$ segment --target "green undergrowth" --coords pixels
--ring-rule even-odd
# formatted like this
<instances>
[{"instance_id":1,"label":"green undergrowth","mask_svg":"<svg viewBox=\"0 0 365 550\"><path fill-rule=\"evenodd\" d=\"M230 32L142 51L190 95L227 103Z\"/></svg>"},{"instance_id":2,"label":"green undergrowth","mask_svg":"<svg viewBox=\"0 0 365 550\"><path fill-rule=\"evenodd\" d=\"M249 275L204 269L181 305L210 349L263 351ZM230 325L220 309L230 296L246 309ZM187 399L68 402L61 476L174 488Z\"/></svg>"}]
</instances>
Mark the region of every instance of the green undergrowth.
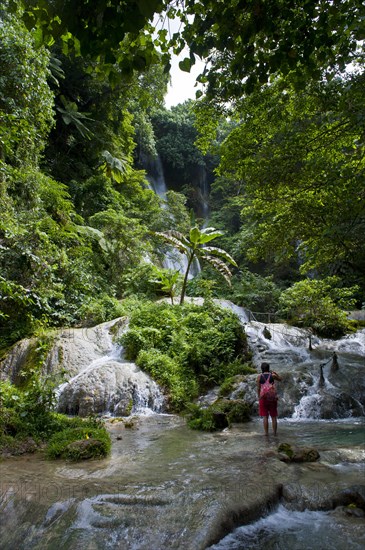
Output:
<instances>
[{"instance_id":1,"label":"green undergrowth","mask_svg":"<svg viewBox=\"0 0 365 550\"><path fill-rule=\"evenodd\" d=\"M165 302L145 302L137 305L130 315L129 328L121 337L127 359L135 361L140 368L150 374L165 390L169 397L169 409L176 412L182 411L186 405L211 387L222 384L226 379L239 374L247 374L247 363L250 358L246 336L238 318L233 312L209 302L202 306L192 304L172 305Z\"/></svg>"},{"instance_id":2,"label":"green undergrowth","mask_svg":"<svg viewBox=\"0 0 365 550\"><path fill-rule=\"evenodd\" d=\"M188 426L193 429L204 431L215 431L228 427L233 423L237 423L248 422L250 419L250 414L251 410L249 405L243 401L235 400L226 400L219 400L207 407L201 407L195 404L190 404L187 409Z\"/></svg>"},{"instance_id":3,"label":"green undergrowth","mask_svg":"<svg viewBox=\"0 0 365 550\"><path fill-rule=\"evenodd\" d=\"M48 444L46 451L47 458L54 459L61 458L69 460L79 460L93 458L103 458L109 454L111 447L111 441L110 436L104 427L85 422L84 426L73 428L68 428L54 434Z\"/></svg>"},{"instance_id":4,"label":"green undergrowth","mask_svg":"<svg viewBox=\"0 0 365 550\"><path fill-rule=\"evenodd\" d=\"M69 437L69 443L74 441L73 436L78 433L77 430L81 430L80 434L81 440L86 436L96 438L104 444L95 451L95 457L105 456L110 451L110 439L107 431L100 421L92 418L86 419L75 417L71 418L53 411L54 399L54 388L52 384L34 374L25 386L19 387L4 381L0 381L0 455L17 455L35 451L41 449L50 444L54 437ZM54 458L58 455L55 450L51 451L47 449L46 453L49 458Z\"/></svg>"}]
</instances>

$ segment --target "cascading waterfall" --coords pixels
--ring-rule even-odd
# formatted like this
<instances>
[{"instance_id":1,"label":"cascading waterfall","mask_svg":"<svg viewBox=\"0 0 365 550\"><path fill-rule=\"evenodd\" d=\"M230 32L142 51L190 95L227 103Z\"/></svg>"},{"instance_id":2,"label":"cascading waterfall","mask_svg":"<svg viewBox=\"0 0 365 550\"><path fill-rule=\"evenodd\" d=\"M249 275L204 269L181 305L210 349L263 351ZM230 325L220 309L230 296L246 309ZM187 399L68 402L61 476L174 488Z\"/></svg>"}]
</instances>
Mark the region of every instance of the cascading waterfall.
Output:
<instances>
[{"instance_id":1,"label":"cascading waterfall","mask_svg":"<svg viewBox=\"0 0 365 550\"><path fill-rule=\"evenodd\" d=\"M334 419L363 416L365 387L364 373L365 361L365 329L361 330L354 334L346 336L338 340L321 339L313 335L307 330L279 323L263 323L248 320L240 316L253 354L253 361L258 367L262 361L270 363L272 369L283 375L283 382L278 384L279 396L279 417L303 421L314 419ZM244 392L247 396L247 402L253 403L256 398L254 386L243 381L232 394L232 398L237 398ZM236 306L227 302L225 306L235 311Z\"/></svg>"},{"instance_id":2,"label":"cascading waterfall","mask_svg":"<svg viewBox=\"0 0 365 550\"><path fill-rule=\"evenodd\" d=\"M144 164L146 165L147 177L151 189L164 201L166 201L166 196L167 188L164 175L163 168L160 156L158 156L154 159L150 159L147 163L147 159L144 160Z\"/></svg>"},{"instance_id":3,"label":"cascading waterfall","mask_svg":"<svg viewBox=\"0 0 365 550\"><path fill-rule=\"evenodd\" d=\"M208 223L209 213L209 205L208 201L209 197L209 187L207 178L207 174L205 165L200 165L198 168L198 182L200 194L200 210L199 214L204 220L203 226L206 227Z\"/></svg>"},{"instance_id":4,"label":"cascading waterfall","mask_svg":"<svg viewBox=\"0 0 365 550\"><path fill-rule=\"evenodd\" d=\"M247 333L255 364L267 359L282 375L280 408L290 401L286 418L280 418L278 436L264 437L260 420L253 415L253 421L232 426L223 432L211 433L189 430L184 419L174 415L146 415L135 420L135 430L119 419L104 419L113 439L111 456L99 461L70 462L45 460L42 456L17 457L0 461L1 545L2 550L52 548L92 548L138 550L153 548L179 549L288 548L299 550L312 547L363 549L365 541L363 520L364 433L364 411L357 407L359 417L322 417L326 400L335 396L349 411L354 404L344 396L363 402L365 330L337 341L314 340L314 349L309 353L306 331L292 327L251 323L246 311L223 300L220 304L238 313ZM140 373L136 366L124 360L122 349L112 343L111 332L125 329L125 323L116 321L87 329L87 334L80 329L61 334L54 355L69 358L72 377L68 384L60 388L60 396L67 402L67 388L74 387L69 397L86 412L88 399L95 405L108 403L111 414L119 414L116 405L125 398L138 408L138 398L133 394ZM285 464L278 459L277 448L282 441L298 447L309 446L318 450L320 457L317 463ZM306 397L321 396L321 420L309 421L319 413L314 407L293 412ZM253 403L256 398L255 375L245 376L246 392L252 387ZM140 385L147 389L145 404L151 395L151 382L145 377ZM332 369L333 352L338 354L338 370Z\"/></svg>"},{"instance_id":5,"label":"cascading waterfall","mask_svg":"<svg viewBox=\"0 0 365 550\"><path fill-rule=\"evenodd\" d=\"M91 413L120 415L125 416L129 414L148 414L152 412L162 412L164 397L157 384L133 363L126 361L123 357L123 347L119 344L113 342L108 325L101 325L104 341L109 342L108 350L100 357L92 361L66 382L60 385L57 391L58 411L85 416Z\"/></svg>"},{"instance_id":6,"label":"cascading waterfall","mask_svg":"<svg viewBox=\"0 0 365 550\"><path fill-rule=\"evenodd\" d=\"M313 384L305 388L306 394L299 402L295 407L292 417L294 420L305 419L317 419L321 418L321 405L323 396L320 390L319 383L319 377L312 376Z\"/></svg>"},{"instance_id":7,"label":"cascading waterfall","mask_svg":"<svg viewBox=\"0 0 365 550\"><path fill-rule=\"evenodd\" d=\"M166 194L168 190L166 184L161 160L159 155L155 159L143 159L143 163L147 172L147 179L150 185L150 188L159 196L162 201L162 207L166 209ZM167 251L163 260L163 268L178 271L183 274L186 272L188 261L186 255L182 254L177 250L171 247ZM199 262L195 259L189 273L189 278L197 275L200 271L200 267Z\"/></svg>"}]
</instances>

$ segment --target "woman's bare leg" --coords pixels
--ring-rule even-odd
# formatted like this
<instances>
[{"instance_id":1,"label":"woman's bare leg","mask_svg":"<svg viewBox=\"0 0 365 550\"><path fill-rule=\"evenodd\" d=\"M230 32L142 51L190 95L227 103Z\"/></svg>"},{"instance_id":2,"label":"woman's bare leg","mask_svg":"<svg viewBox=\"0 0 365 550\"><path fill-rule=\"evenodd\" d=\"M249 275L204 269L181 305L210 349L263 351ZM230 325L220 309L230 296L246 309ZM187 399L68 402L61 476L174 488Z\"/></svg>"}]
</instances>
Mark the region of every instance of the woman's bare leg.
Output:
<instances>
[{"instance_id":1,"label":"woman's bare leg","mask_svg":"<svg viewBox=\"0 0 365 550\"><path fill-rule=\"evenodd\" d=\"M275 436L277 432L277 417L272 417L272 422L273 432Z\"/></svg>"}]
</instances>

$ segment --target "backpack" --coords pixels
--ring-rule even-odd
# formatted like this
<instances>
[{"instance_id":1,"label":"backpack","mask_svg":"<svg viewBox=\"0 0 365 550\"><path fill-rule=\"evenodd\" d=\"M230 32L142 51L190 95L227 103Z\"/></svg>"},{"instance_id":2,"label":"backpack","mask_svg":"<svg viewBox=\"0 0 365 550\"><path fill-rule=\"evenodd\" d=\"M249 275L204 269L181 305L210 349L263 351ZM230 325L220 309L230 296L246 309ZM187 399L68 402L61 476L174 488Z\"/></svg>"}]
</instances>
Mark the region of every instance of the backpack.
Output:
<instances>
[{"instance_id":1,"label":"backpack","mask_svg":"<svg viewBox=\"0 0 365 550\"><path fill-rule=\"evenodd\" d=\"M261 385L260 394L260 399L262 398L266 401L273 401L277 400L277 395L276 391L275 384L270 382L271 374L270 372L269 375L265 380L264 384Z\"/></svg>"}]
</instances>

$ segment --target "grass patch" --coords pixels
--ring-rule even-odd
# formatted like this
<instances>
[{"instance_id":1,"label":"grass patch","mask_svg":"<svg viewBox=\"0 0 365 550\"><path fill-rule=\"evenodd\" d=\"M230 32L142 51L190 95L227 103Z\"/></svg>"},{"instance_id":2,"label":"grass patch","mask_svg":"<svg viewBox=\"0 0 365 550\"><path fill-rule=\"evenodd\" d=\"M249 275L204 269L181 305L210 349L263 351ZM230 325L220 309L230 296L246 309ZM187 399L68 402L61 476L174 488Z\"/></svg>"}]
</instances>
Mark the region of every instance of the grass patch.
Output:
<instances>
[{"instance_id":1,"label":"grass patch","mask_svg":"<svg viewBox=\"0 0 365 550\"><path fill-rule=\"evenodd\" d=\"M38 376L34 375L26 386L20 388L8 382L0 382L0 452L3 456L16 455L33 452L42 448L47 441L55 441L55 446L51 448L47 447L46 455L50 458L55 458L63 456L61 442L65 437L66 445L78 439L92 438L98 441L92 450L92 445L88 444L77 451L76 447L64 452L65 457L75 460L84 453L84 458L94 458L106 456L110 450L110 436L101 422L94 418L85 419L78 417L71 418L64 415L53 412L54 394L54 388L46 381L42 381Z\"/></svg>"},{"instance_id":2,"label":"grass patch","mask_svg":"<svg viewBox=\"0 0 365 550\"><path fill-rule=\"evenodd\" d=\"M96 427L92 425L75 428L67 428L53 435L48 444L46 450L46 458L53 459L61 458L74 461L95 458L102 458L108 455L111 449L111 441L110 436L104 427Z\"/></svg>"}]
</instances>

